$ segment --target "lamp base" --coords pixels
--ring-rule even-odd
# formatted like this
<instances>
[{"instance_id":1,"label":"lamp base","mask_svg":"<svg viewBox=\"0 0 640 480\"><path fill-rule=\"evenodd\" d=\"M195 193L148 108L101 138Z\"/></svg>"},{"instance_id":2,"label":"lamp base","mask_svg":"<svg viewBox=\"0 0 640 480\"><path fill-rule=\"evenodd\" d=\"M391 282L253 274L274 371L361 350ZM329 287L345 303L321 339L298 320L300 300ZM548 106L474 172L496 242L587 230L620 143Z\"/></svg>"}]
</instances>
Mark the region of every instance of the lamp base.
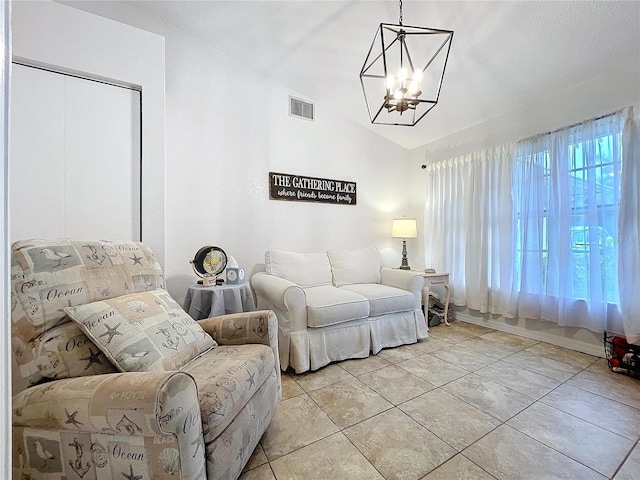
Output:
<instances>
[{"instance_id":1,"label":"lamp base","mask_svg":"<svg viewBox=\"0 0 640 480\"><path fill-rule=\"evenodd\" d=\"M407 255L406 244L406 240L403 240L402 261L401 265L398 269L406 270L410 270L410 266L408 264Z\"/></svg>"}]
</instances>

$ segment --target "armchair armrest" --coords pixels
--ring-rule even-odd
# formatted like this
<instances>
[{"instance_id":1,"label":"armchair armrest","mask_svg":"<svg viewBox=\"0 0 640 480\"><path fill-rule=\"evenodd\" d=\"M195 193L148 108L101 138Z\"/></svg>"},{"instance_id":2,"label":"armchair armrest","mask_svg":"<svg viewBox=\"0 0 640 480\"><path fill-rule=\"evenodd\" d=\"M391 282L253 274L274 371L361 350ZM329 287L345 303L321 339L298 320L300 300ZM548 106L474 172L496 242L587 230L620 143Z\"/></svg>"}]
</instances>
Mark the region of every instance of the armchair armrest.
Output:
<instances>
[{"instance_id":1,"label":"armchair armrest","mask_svg":"<svg viewBox=\"0 0 640 480\"><path fill-rule=\"evenodd\" d=\"M273 347L277 345L277 320L274 313L269 310L258 310L258 311L235 313L199 320L197 322L215 341L221 345L261 344Z\"/></svg>"},{"instance_id":2,"label":"armchair armrest","mask_svg":"<svg viewBox=\"0 0 640 480\"><path fill-rule=\"evenodd\" d=\"M278 337L278 321L274 312L270 310L261 310L257 311L238 313L203 319L196 322L221 345L262 344L270 347L274 355L274 366L277 377L278 391L281 392L280 368Z\"/></svg>"},{"instance_id":3,"label":"armchair armrest","mask_svg":"<svg viewBox=\"0 0 640 480\"><path fill-rule=\"evenodd\" d=\"M418 273L410 271L383 267L381 270L381 284L394 287L412 292L416 298L416 308L421 310L422 296L422 290L424 286L424 277Z\"/></svg>"},{"instance_id":4,"label":"armchair armrest","mask_svg":"<svg viewBox=\"0 0 640 480\"><path fill-rule=\"evenodd\" d=\"M183 372L173 371L168 372L140 372L107 374L58 380L31 387L13 397L13 427L15 448L24 449L30 446L27 434L49 439L63 449L75 448L82 452L89 438L100 439L106 437L114 440L102 440L105 457L114 462L118 461L118 453L140 451L141 445L153 445L154 441L170 444L179 451L181 478L196 480L205 470L204 440L196 384L191 376ZM32 468L39 468L41 456L30 460ZM115 452L109 450L109 445L117 445ZM20 469L30 467L21 464Z\"/></svg>"},{"instance_id":5,"label":"armchair armrest","mask_svg":"<svg viewBox=\"0 0 640 480\"><path fill-rule=\"evenodd\" d=\"M170 403L183 406L195 402L197 407L197 396L193 379L187 373L173 371L169 372L139 372L108 374L59 380L46 383L31 387L17 394L12 400L13 426L22 426L34 428L104 433L138 435L161 435L175 432L175 418L172 423L163 418ZM129 425L118 424L121 418L115 412L121 412L132 408L136 409L136 419ZM193 398L188 398L189 393L193 394ZM177 397L182 399L176 404ZM194 388L188 391L191 384Z\"/></svg>"}]
</instances>

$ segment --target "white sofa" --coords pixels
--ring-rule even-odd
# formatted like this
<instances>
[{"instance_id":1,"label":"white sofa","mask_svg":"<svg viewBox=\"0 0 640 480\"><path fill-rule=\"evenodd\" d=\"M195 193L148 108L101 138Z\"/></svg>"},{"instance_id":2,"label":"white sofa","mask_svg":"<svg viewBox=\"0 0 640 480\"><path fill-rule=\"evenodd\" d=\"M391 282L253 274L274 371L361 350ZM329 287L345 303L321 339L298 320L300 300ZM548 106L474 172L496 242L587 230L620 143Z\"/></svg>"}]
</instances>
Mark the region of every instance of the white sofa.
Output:
<instances>
[{"instance_id":1,"label":"white sofa","mask_svg":"<svg viewBox=\"0 0 640 480\"><path fill-rule=\"evenodd\" d=\"M424 281L422 276L409 271L384 267L382 256L375 247L356 250L301 253L272 249L265 253L265 271L254 274L250 281L256 295L258 309L270 309L276 313L279 327L279 350L281 369L285 370L290 366L298 373L318 369L332 362L353 358L365 358L372 352L376 355L381 349L416 342L429 336L421 303L421 295Z\"/></svg>"}]
</instances>

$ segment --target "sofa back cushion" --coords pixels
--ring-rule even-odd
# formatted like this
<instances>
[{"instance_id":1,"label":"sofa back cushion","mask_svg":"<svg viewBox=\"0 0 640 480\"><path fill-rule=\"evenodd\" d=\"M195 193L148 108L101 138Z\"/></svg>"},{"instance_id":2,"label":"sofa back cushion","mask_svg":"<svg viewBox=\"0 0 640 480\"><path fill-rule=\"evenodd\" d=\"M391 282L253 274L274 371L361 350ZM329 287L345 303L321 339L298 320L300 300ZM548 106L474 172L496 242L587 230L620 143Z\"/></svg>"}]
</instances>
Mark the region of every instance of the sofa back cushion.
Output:
<instances>
[{"instance_id":1,"label":"sofa back cushion","mask_svg":"<svg viewBox=\"0 0 640 480\"><path fill-rule=\"evenodd\" d=\"M266 273L286 279L304 288L313 286L328 285L332 285L332 272L328 257L326 252L308 253L299 253L274 249L268 249L265 255L265 267Z\"/></svg>"},{"instance_id":2,"label":"sofa back cushion","mask_svg":"<svg viewBox=\"0 0 640 480\"><path fill-rule=\"evenodd\" d=\"M381 255L377 248L373 247L363 249L339 251L329 251L328 255L332 270L333 278L333 284L338 287L351 284L380 283L381 279L381 275L380 271L383 265L383 260Z\"/></svg>"}]
</instances>

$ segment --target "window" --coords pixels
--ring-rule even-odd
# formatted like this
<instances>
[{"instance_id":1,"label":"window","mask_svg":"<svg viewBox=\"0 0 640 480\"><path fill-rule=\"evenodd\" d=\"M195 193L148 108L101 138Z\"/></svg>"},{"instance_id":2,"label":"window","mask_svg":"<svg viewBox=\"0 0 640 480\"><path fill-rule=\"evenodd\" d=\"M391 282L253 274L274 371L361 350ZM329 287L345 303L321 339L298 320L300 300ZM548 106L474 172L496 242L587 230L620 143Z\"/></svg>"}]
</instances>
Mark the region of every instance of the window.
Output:
<instances>
[{"instance_id":1,"label":"window","mask_svg":"<svg viewBox=\"0 0 640 480\"><path fill-rule=\"evenodd\" d=\"M621 145L622 125L607 118L594 121L592 125L585 124L520 142L513 184L515 217L515 246L516 252L515 273L518 292L551 297L557 302L568 301L605 304L619 304L617 277L617 250L615 241L620 200Z\"/></svg>"}]
</instances>

